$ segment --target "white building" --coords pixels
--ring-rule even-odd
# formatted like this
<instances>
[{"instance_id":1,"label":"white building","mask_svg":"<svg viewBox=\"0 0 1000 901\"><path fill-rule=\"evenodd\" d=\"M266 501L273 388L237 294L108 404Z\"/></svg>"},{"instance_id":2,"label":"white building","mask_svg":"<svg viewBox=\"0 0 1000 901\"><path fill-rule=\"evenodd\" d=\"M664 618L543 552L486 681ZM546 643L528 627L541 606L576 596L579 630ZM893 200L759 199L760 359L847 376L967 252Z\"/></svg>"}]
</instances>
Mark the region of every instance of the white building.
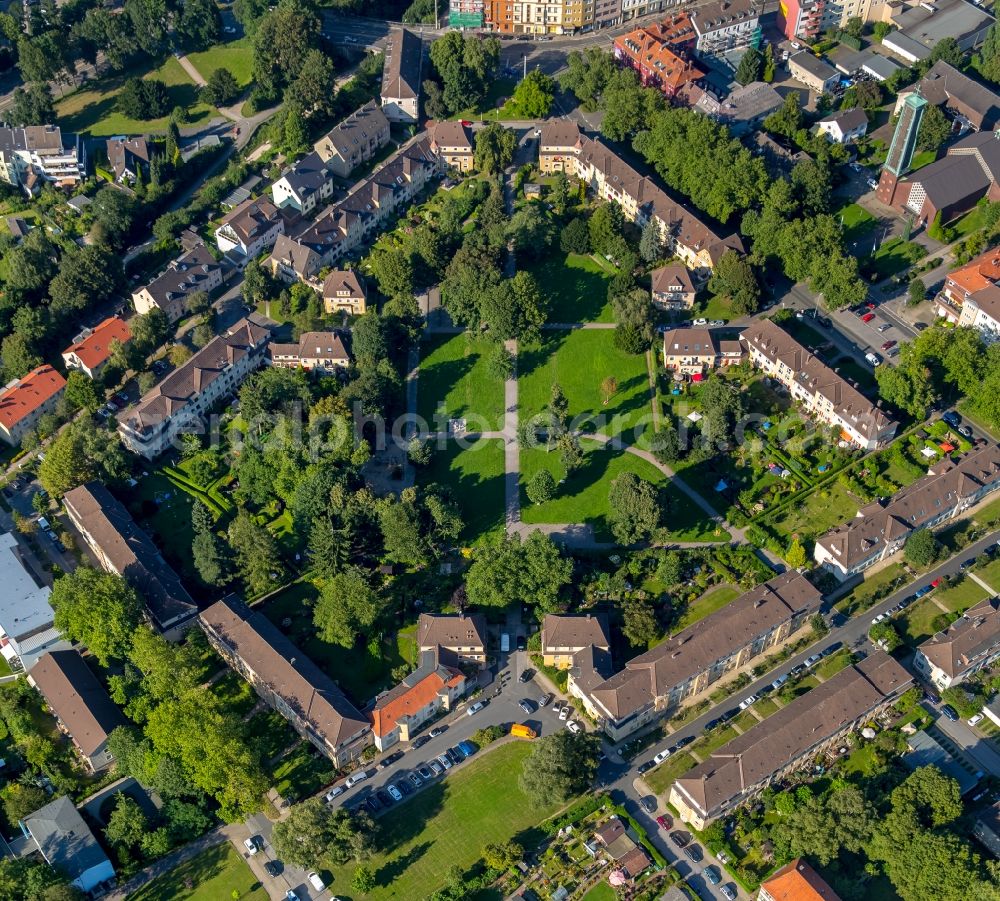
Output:
<instances>
[{"instance_id":1,"label":"white building","mask_svg":"<svg viewBox=\"0 0 1000 901\"><path fill-rule=\"evenodd\" d=\"M221 251L242 266L273 246L279 234L284 234L284 220L275 204L265 197L245 201L227 215L215 232L217 245Z\"/></svg>"},{"instance_id":2,"label":"white building","mask_svg":"<svg viewBox=\"0 0 1000 901\"><path fill-rule=\"evenodd\" d=\"M312 152L299 161L271 185L271 193L274 204L280 208L291 208L306 216L313 212L320 203L332 197L334 193L335 183L331 169L325 164L317 152Z\"/></svg>"},{"instance_id":3,"label":"white building","mask_svg":"<svg viewBox=\"0 0 1000 901\"><path fill-rule=\"evenodd\" d=\"M78 135L63 135L58 125L40 125L11 128L4 126L0 128L0 178L33 194L39 188L42 181L48 182L60 187L72 187L82 182L86 176L85 144Z\"/></svg>"},{"instance_id":4,"label":"white building","mask_svg":"<svg viewBox=\"0 0 1000 901\"><path fill-rule=\"evenodd\" d=\"M48 599L52 592L28 569L15 536L10 533L0 533L0 582L3 586L0 596L0 652L14 672L29 670L47 651L70 648L53 625L54 613Z\"/></svg>"},{"instance_id":5,"label":"white building","mask_svg":"<svg viewBox=\"0 0 1000 901\"><path fill-rule=\"evenodd\" d=\"M717 1L691 9L691 16L697 36L696 49L700 54L722 54L734 49L745 47L758 37L760 32L759 22L762 9L761 0L715 0Z\"/></svg>"},{"instance_id":6,"label":"white building","mask_svg":"<svg viewBox=\"0 0 1000 901\"><path fill-rule=\"evenodd\" d=\"M848 110L843 110L833 113L818 121L816 125L817 133L825 135L832 143L845 144L853 143L867 133L868 121L866 112L858 107Z\"/></svg>"},{"instance_id":7,"label":"white building","mask_svg":"<svg viewBox=\"0 0 1000 901\"><path fill-rule=\"evenodd\" d=\"M919 646L914 657L914 666L941 691L966 681L970 676L1000 660L1000 600L991 597L970 608L946 629L936 634Z\"/></svg>"},{"instance_id":8,"label":"white building","mask_svg":"<svg viewBox=\"0 0 1000 901\"><path fill-rule=\"evenodd\" d=\"M962 304L958 324L962 326L969 326L978 330L985 340L992 342L1000 338L1000 286L989 284L988 286L967 296Z\"/></svg>"},{"instance_id":9,"label":"white building","mask_svg":"<svg viewBox=\"0 0 1000 901\"><path fill-rule=\"evenodd\" d=\"M64 874L76 888L92 897L101 897L115 882L115 869L69 797L60 796L22 820L19 824L25 837L35 845L48 865Z\"/></svg>"}]
</instances>

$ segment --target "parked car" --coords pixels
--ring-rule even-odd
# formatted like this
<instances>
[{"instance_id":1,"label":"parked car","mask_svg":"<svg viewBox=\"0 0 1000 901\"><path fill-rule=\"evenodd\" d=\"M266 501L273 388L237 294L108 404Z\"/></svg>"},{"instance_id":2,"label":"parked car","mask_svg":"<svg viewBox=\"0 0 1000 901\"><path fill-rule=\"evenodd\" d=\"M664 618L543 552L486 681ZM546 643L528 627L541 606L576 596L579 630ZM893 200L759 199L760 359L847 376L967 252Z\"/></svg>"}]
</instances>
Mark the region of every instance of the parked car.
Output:
<instances>
[{"instance_id":1,"label":"parked car","mask_svg":"<svg viewBox=\"0 0 1000 901\"><path fill-rule=\"evenodd\" d=\"M569 704L565 704L559 711L559 719L563 721L567 720L571 712L571 708Z\"/></svg>"},{"instance_id":2,"label":"parked car","mask_svg":"<svg viewBox=\"0 0 1000 901\"><path fill-rule=\"evenodd\" d=\"M430 740L430 735L423 735L416 738L411 744L411 748L416 749L420 748Z\"/></svg>"},{"instance_id":3,"label":"parked car","mask_svg":"<svg viewBox=\"0 0 1000 901\"><path fill-rule=\"evenodd\" d=\"M805 664L806 668L810 668L816 664L821 660L821 654L814 654L805 660Z\"/></svg>"},{"instance_id":4,"label":"parked car","mask_svg":"<svg viewBox=\"0 0 1000 901\"><path fill-rule=\"evenodd\" d=\"M885 613L880 613L870 621L872 625L876 625L884 621L887 617Z\"/></svg>"},{"instance_id":5,"label":"parked car","mask_svg":"<svg viewBox=\"0 0 1000 901\"><path fill-rule=\"evenodd\" d=\"M345 787L349 789L359 782L366 780L368 777L368 772L363 770L349 776L345 783Z\"/></svg>"},{"instance_id":6,"label":"parked car","mask_svg":"<svg viewBox=\"0 0 1000 901\"><path fill-rule=\"evenodd\" d=\"M942 714L951 721L957 722L959 718L957 711L950 705L946 704L941 709Z\"/></svg>"},{"instance_id":7,"label":"parked car","mask_svg":"<svg viewBox=\"0 0 1000 901\"><path fill-rule=\"evenodd\" d=\"M693 321L693 326L707 326L709 321L705 318L698 318Z\"/></svg>"},{"instance_id":8,"label":"parked car","mask_svg":"<svg viewBox=\"0 0 1000 901\"><path fill-rule=\"evenodd\" d=\"M695 741L695 735L689 735L679 740L676 744L674 748L678 749L682 748Z\"/></svg>"},{"instance_id":9,"label":"parked car","mask_svg":"<svg viewBox=\"0 0 1000 901\"><path fill-rule=\"evenodd\" d=\"M771 688L775 690L779 689L789 678L788 674L784 674L775 679L771 684Z\"/></svg>"},{"instance_id":10,"label":"parked car","mask_svg":"<svg viewBox=\"0 0 1000 901\"><path fill-rule=\"evenodd\" d=\"M516 646L518 651L524 651L526 648L526 638L522 635L518 635L516 642Z\"/></svg>"},{"instance_id":11,"label":"parked car","mask_svg":"<svg viewBox=\"0 0 1000 901\"><path fill-rule=\"evenodd\" d=\"M473 716L478 713L486 707L485 702L476 702L469 707L467 711L467 716Z\"/></svg>"},{"instance_id":12,"label":"parked car","mask_svg":"<svg viewBox=\"0 0 1000 901\"><path fill-rule=\"evenodd\" d=\"M452 767L452 763L446 755L447 754L440 754L436 759L437 761L444 770L448 770Z\"/></svg>"},{"instance_id":13,"label":"parked car","mask_svg":"<svg viewBox=\"0 0 1000 901\"><path fill-rule=\"evenodd\" d=\"M895 340L888 340L881 345L881 349L884 351L887 351L893 348L897 343Z\"/></svg>"},{"instance_id":14,"label":"parked car","mask_svg":"<svg viewBox=\"0 0 1000 901\"><path fill-rule=\"evenodd\" d=\"M521 683L525 683L529 681L534 677L535 673L532 669L527 668L519 675L519 680Z\"/></svg>"},{"instance_id":15,"label":"parked car","mask_svg":"<svg viewBox=\"0 0 1000 901\"><path fill-rule=\"evenodd\" d=\"M524 713L529 714L535 712L535 708L534 704L530 700L525 698L519 701L518 705Z\"/></svg>"},{"instance_id":16,"label":"parked car","mask_svg":"<svg viewBox=\"0 0 1000 901\"><path fill-rule=\"evenodd\" d=\"M368 809L371 814L376 814L382 809L382 805L374 794L367 797L364 802L364 806Z\"/></svg>"},{"instance_id":17,"label":"parked car","mask_svg":"<svg viewBox=\"0 0 1000 901\"><path fill-rule=\"evenodd\" d=\"M545 707L552 701L553 695L550 693L545 693L538 699L537 703L539 707Z\"/></svg>"},{"instance_id":18,"label":"parked car","mask_svg":"<svg viewBox=\"0 0 1000 901\"><path fill-rule=\"evenodd\" d=\"M670 840L679 848L683 848L690 840L690 834L682 831L677 831L670 833Z\"/></svg>"},{"instance_id":19,"label":"parked car","mask_svg":"<svg viewBox=\"0 0 1000 901\"><path fill-rule=\"evenodd\" d=\"M468 740L462 740L457 746L458 749L462 754L465 759L475 754L479 750L479 746L475 742Z\"/></svg>"},{"instance_id":20,"label":"parked car","mask_svg":"<svg viewBox=\"0 0 1000 901\"><path fill-rule=\"evenodd\" d=\"M378 765L380 769L384 769L401 759L404 755L402 751L396 751L381 760Z\"/></svg>"},{"instance_id":21,"label":"parked car","mask_svg":"<svg viewBox=\"0 0 1000 901\"><path fill-rule=\"evenodd\" d=\"M968 439L971 439L973 434L971 429L967 426L961 425L956 428L956 430L959 434Z\"/></svg>"},{"instance_id":22,"label":"parked car","mask_svg":"<svg viewBox=\"0 0 1000 901\"><path fill-rule=\"evenodd\" d=\"M295 891L291 889L287 889L285 897L286 901L300 901L299 897Z\"/></svg>"},{"instance_id":23,"label":"parked car","mask_svg":"<svg viewBox=\"0 0 1000 901\"><path fill-rule=\"evenodd\" d=\"M719 885L721 881L721 875L717 866L708 866L703 871L706 878L711 885Z\"/></svg>"},{"instance_id":24,"label":"parked car","mask_svg":"<svg viewBox=\"0 0 1000 901\"><path fill-rule=\"evenodd\" d=\"M651 815L655 813L656 809L656 802L654 798L647 796L640 799L640 804L645 812Z\"/></svg>"},{"instance_id":25,"label":"parked car","mask_svg":"<svg viewBox=\"0 0 1000 901\"><path fill-rule=\"evenodd\" d=\"M745 710L758 700L758 697L755 695L751 695L740 702L739 706L739 710Z\"/></svg>"},{"instance_id":26,"label":"parked car","mask_svg":"<svg viewBox=\"0 0 1000 901\"><path fill-rule=\"evenodd\" d=\"M261 850L263 843L262 837L256 834L245 839L243 843L247 851L251 855L255 855Z\"/></svg>"},{"instance_id":27,"label":"parked car","mask_svg":"<svg viewBox=\"0 0 1000 901\"><path fill-rule=\"evenodd\" d=\"M392 805L397 799L394 794L393 794L384 788L379 790L375 793L378 799L385 808L391 807ZM398 790L395 790L395 795L399 794ZM399 799L401 801L401 795Z\"/></svg>"},{"instance_id":28,"label":"parked car","mask_svg":"<svg viewBox=\"0 0 1000 901\"><path fill-rule=\"evenodd\" d=\"M326 886L322 879L315 871L308 873L307 878L310 884L315 891L321 893L325 890Z\"/></svg>"},{"instance_id":29,"label":"parked car","mask_svg":"<svg viewBox=\"0 0 1000 901\"><path fill-rule=\"evenodd\" d=\"M338 786L336 786L326 793L324 797L327 802L331 802L337 797L346 791L346 786L342 784Z\"/></svg>"},{"instance_id":30,"label":"parked car","mask_svg":"<svg viewBox=\"0 0 1000 901\"><path fill-rule=\"evenodd\" d=\"M433 728L427 736L431 739L436 738L443 734L447 731L448 725L443 725Z\"/></svg>"},{"instance_id":31,"label":"parked car","mask_svg":"<svg viewBox=\"0 0 1000 901\"><path fill-rule=\"evenodd\" d=\"M835 642L822 651L822 657L827 657L833 654L837 651L842 647L842 642Z\"/></svg>"},{"instance_id":32,"label":"parked car","mask_svg":"<svg viewBox=\"0 0 1000 901\"><path fill-rule=\"evenodd\" d=\"M659 827L664 830L668 830L672 828L673 822L671 818L667 815L660 815L656 817L656 821Z\"/></svg>"},{"instance_id":33,"label":"parked car","mask_svg":"<svg viewBox=\"0 0 1000 901\"><path fill-rule=\"evenodd\" d=\"M452 763L454 765L461 763L465 758L463 754L455 747L446 749L445 754Z\"/></svg>"},{"instance_id":34,"label":"parked car","mask_svg":"<svg viewBox=\"0 0 1000 901\"><path fill-rule=\"evenodd\" d=\"M415 772L411 772L407 777L411 785L416 789L420 788L423 784L423 779Z\"/></svg>"},{"instance_id":35,"label":"parked car","mask_svg":"<svg viewBox=\"0 0 1000 901\"><path fill-rule=\"evenodd\" d=\"M430 781L434 776L434 772L427 764L422 764L416 768L416 772L423 781Z\"/></svg>"},{"instance_id":36,"label":"parked car","mask_svg":"<svg viewBox=\"0 0 1000 901\"><path fill-rule=\"evenodd\" d=\"M975 726L979 724L984 718L984 713L977 713L967 720L969 726Z\"/></svg>"},{"instance_id":37,"label":"parked car","mask_svg":"<svg viewBox=\"0 0 1000 901\"><path fill-rule=\"evenodd\" d=\"M691 843L684 848L684 854L694 862L698 862L703 859L704 855L702 850L697 843Z\"/></svg>"},{"instance_id":38,"label":"parked car","mask_svg":"<svg viewBox=\"0 0 1000 901\"><path fill-rule=\"evenodd\" d=\"M434 774L436 776L440 776L444 772L446 768L436 759L429 761L428 765Z\"/></svg>"},{"instance_id":39,"label":"parked car","mask_svg":"<svg viewBox=\"0 0 1000 901\"><path fill-rule=\"evenodd\" d=\"M728 901L736 901L737 897L736 889L732 883L728 883L720 887L720 890L727 900Z\"/></svg>"},{"instance_id":40,"label":"parked car","mask_svg":"<svg viewBox=\"0 0 1000 901\"><path fill-rule=\"evenodd\" d=\"M415 790L406 777L397 781L393 786L404 796L412 795Z\"/></svg>"},{"instance_id":41,"label":"parked car","mask_svg":"<svg viewBox=\"0 0 1000 901\"><path fill-rule=\"evenodd\" d=\"M282 866L279 861L271 860L267 860L264 864L265 873L271 877L277 877L282 872Z\"/></svg>"},{"instance_id":42,"label":"parked car","mask_svg":"<svg viewBox=\"0 0 1000 901\"><path fill-rule=\"evenodd\" d=\"M567 722L566 726L572 734L577 734L582 733L583 729L579 721L571 720Z\"/></svg>"},{"instance_id":43,"label":"parked car","mask_svg":"<svg viewBox=\"0 0 1000 901\"><path fill-rule=\"evenodd\" d=\"M658 765L664 761L670 756L672 752L672 748L666 748L655 755L653 759L654 765Z\"/></svg>"},{"instance_id":44,"label":"parked car","mask_svg":"<svg viewBox=\"0 0 1000 901\"><path fill-rule=\"evenodd\" d=\"M956 428L962 421L961 417L957 412L950 410L942 414L942 420L951 427Z\"/></svg>"}]
</instances>

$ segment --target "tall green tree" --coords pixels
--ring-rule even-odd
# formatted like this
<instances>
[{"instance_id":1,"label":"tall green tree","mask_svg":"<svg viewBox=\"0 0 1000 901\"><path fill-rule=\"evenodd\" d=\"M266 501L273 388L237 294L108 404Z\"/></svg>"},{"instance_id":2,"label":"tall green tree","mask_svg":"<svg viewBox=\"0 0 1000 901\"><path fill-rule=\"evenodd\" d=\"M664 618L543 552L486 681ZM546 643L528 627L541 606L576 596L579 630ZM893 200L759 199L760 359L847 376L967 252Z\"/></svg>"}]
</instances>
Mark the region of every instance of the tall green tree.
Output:
<instances>
[{"instance_id":1,"label":"tall green tree","mask_svg":"<svg viewBox=\"0 0 1000 901\"><path fill-rule=\"evenodd\" d=\"M572 572L572 561L561 554L559 549L548 536L535 532L522 541L521 536L499 536L478 546L467 574L466 587L470 602L477 605L503 607L515 602L527 601L537 604L541 610L548 612L557 609L561 590L569 583Z\"/></svg>"},{"instance_id":2,"label":"tall green tree","mask_svg":"<svg viewBox=\"0 0 1000 901\"><path fill-rule=\"evenodd\" d=\"M478 131L475 136L475 164L478 171L487 174L499 174L509 165L513 159L517 141L516 134L510 129L506 128L498 123L494 122L488 124Z\"/></svg>"},{"instance_id":3,"label":"tall green tree","mask_svg":"<svg viewBox=\"0 0 1000 901\"><path fill-rule=\"evenodd\" d=\"M284 571L276 541L270 530L256 522L250 514L241 509L229 527L229 543L233 550L237 569L250 592L260 593L279 583Z\"/></svg>"},{"instance_id":4,"label":"tall green tree","mask_svg":"<svg viewBox=\"0 0 1000 901\"><path fill-rule=\"evenodd\" d=\"M62 575L55 581L50 598L56 627L68 638L86 645L100 663L106 667L112 659L122 660L130 649L133 635L139 626L143 611L142 601L134 589L119 576L81 566L72 573Z\"/></svg>"},{"instance_id":5,"label":"tall green tree","mask_svg":"<svg viewBox=\"0 0 1000 901\"><path fill-rule=\"evenodd\" d=\"M544 804L565 802L589 789L596 774L600 749L600 738L595 734L583 732L575 734L567 730L559 730L534 742L531 753L524 761L519 781L523 792Z\"/></svg>"},{"instance_id":6,"label":"tall green tree","mask_svg":"<svg viewBox=\"0 0 1000 901\"><path fill-rule=\"evenodd\" d=\"M659 524L660 508L655 485L630 472L623 472L612 480L608 494L609 508L608 517L613 535L618 543L626 545L649 538Z\"/></svg>"},{"instance_id":7,"label":"tall green tree","mask_svg":"<svg viewBox=\"0 0 1000 901\"><path fill-rule=\"evenodd\" d=\"M335 574L322 586L319 598L314 609L314 619L319 635L323 640L349 648L353 647L358 634L363 632L374 623L381 609L381 600L372 586L365 571L357 567L347 567L341 572Z\"/></svg>"}]
</instances>

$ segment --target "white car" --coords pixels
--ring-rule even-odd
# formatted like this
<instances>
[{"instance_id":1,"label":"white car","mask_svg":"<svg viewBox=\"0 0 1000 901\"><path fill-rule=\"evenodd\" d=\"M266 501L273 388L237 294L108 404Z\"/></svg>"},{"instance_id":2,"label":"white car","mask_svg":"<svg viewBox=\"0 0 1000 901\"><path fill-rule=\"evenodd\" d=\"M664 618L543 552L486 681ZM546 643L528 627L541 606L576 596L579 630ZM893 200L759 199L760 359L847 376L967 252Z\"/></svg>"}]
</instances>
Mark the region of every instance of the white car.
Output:
<instances>
[{"instance_id":1,"label":"white car","mask_svg":"<svg viewBox=\"0 0 1000 901\"><path fill-rule=\"evenodd\" d=\"M337 797L345 792L347 787L344 783L333 788L329 791L328 791L324 797L326 802L332 802Z\"/></svg>"},{"instance_id":2,"label":"white car","mask_svg":"<svg viewBox=\"0 0 1000 901\"><path fill-rule=\"evenodd\" d=\"M244 840L244 845L250 855L255 855L260 850L262 842L260 836L255 835Z\"/></svg>"},{"instance_id":3,"label":"white car","mask_svg":"<svg viewBox=\"0 0 1000 901\"><path fill-rule=\"evenodd\" d=\"M975 726L984 719L984 714L978 713L973 716L967 721L969 726Z\"/></svg>"},{"instance_id":4,"label":"white car","mask_svg":"<svg viewBox=\"0 0 1000 901\"><path fill-rule=\"evenodd\" d=\"M795 50L799 50L801 49L801 45L799 42L795 41L791 41L790 44L791 48Z\"/></svg>"},{"instance_id":5,"label":"white car","mask_svg":"<svg viewBox=\"0 0 1000 901\"><path fill-rule=\"evenodd\" d=\"M564 721L568 719L570 712L570 704L565 704L562 708L559 713L559 718Z\"/></svg>"},{"instance_id":6,"label":"white car","mask_svg":"<svg viewBox=\"0 0 1000 901\"><path fill-rule=\"evenodd\" d=\"M872 626L880 623L886 619L886 614L882 613L872 619Z\"/></svg>"},{"instance_id":7,"label":"white car","mask_svg":"<svg viewBox=\"0 0 1000 901\"><path fill-rule=\"evenodd\" d=\"M750 695L739 704L739 710L745 710L758 700L757 695Z\"/></svg>"},{"instance_id":8,"label":"white car","mask_svg":"<svg viewBox=\"0 0 1000 901\"><path fill-rule=\"evenodd\" d=\"M672 748L668 748L656 754L653 759L654 763L658 765L668 758L672 752Z\"/></svg>"},{"instance_id":9,"label":"white car","mask_svg":"<svg viewBox=\"0 0 1000 901\"><path fill-rule=\"evenodd\" d=\"M707 326L709 321L705 318L698 318L693 321L693 326Z\"/></svg>"},{"instance_id":10,"label":"white car","mask_svg":"<svg viewBox=\"0 0 1000 901\"><path fill-rule=\"evenodd\" d=\"M572 733L577 734L583 731L582 727L579 722L573 720L569 720L566 725L567 729Z\"/></svg>"},{"instance_id":11,"label":"white car","mask_svg":"<svg viewBox=\"0 0 1000 901\"><path fill-rule=\"evenodd\" d=\"M468 716L473 716L485 708L485 703L481 702L476 702L468 708L467 713Z\"/></svg>"},{"instance_id":12,"label":"white car","mask_svg":"<svg viewBox=\"0 0 1000 901\"><path fill-rule=\"evenodd\" d=\"M390 784L386 786L388 792L395 802L400 802L403 800L403 796L399 789L393 784Z\"/></svg>"},{"instance_id":13,"label":"white car","mask_svg":"<svg viewBox=\"0 0 1000 901\"><path fill-rule=\"evenodd\" d=\"M805 660L805 664L806 668L810 668L816 664L821 660L821 655L815 654Z\"/></svg>"}]
</instances>

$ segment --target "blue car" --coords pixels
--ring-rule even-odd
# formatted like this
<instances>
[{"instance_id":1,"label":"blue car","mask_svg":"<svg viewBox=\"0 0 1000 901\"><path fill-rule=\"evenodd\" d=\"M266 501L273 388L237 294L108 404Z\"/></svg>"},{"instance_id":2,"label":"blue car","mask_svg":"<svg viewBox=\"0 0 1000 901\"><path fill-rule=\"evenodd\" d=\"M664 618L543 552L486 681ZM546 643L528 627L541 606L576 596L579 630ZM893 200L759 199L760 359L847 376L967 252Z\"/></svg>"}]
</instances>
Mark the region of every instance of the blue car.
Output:
<instances>
[{"instance_id":1,"label":"blue car","mask_svg":"<svg viewBox=\"0 0 1000 901\"><path fill-rule=\"evenodd\" d=\"M457 746L460 752L467 758L471 756L479 750L478 746L473 741L465 740L460 742Z\"/></svg>"}]
</instances>

